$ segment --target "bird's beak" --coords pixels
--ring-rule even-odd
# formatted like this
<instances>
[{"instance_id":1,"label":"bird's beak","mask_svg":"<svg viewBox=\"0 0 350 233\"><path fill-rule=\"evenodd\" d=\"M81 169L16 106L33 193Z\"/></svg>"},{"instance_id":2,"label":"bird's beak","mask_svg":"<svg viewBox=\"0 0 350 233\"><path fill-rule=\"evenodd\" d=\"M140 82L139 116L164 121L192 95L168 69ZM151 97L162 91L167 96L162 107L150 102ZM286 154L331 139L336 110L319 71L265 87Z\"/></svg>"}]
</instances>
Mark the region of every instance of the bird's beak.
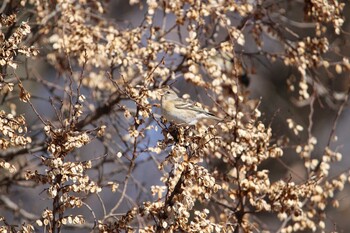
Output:
<instances>
[{"instance_id":1,"label":"bird's beak","mask_svg":"<svg viewBox=\"0 0 350 233\"><path fill-rule=\"evenodd\" d=\"M158 95L162 98L165 94L165 90L163 89L159 89L158 91Z\"/></svg>"}]
</instances>

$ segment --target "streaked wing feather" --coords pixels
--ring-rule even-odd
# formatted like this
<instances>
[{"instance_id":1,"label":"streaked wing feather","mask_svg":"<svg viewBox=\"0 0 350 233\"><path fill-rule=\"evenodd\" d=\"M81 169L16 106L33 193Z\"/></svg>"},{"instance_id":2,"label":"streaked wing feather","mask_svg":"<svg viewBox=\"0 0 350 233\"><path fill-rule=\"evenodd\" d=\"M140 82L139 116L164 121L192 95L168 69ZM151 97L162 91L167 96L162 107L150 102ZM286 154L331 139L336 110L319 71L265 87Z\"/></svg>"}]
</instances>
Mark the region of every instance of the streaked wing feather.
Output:
<instances>
[{"instance_id":1,"label":"streaked wing feather","mask_svg":"<svg viewBox=\"0 0 350 233\"><path fill-rule=\"evenodd\" d=\"M191 101L188 100L184 101L181 99L178 100L180 101L176 101L175 107L179 108L180 109L187 109L199 112L205 114L213 116L215 115L211 113L206 111L203 109L197 106Z\"/></svg>"},{"instance_id":2,"label":"streaked wing feather","mask_svg":"<svg viewBox=\"0 0 350 233\"><path fill-rule=\"evenodd\" d=\"M175 107L180 108L178 109L182 109L193 108L194 105L192 104L194 103L188 102L179 101L175 103Z\"/></svg>"}]
</instances>

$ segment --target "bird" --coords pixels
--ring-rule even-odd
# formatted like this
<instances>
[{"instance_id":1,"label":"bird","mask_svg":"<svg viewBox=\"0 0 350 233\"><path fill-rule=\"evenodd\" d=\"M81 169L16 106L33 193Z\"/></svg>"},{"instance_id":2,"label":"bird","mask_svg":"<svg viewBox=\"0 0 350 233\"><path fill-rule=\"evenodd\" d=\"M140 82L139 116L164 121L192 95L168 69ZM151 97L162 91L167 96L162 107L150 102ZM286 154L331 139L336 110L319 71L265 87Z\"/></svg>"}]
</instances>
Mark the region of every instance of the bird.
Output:
<instances>
[{"instance_id":1,"label":"bird","mask_svg":"<svg viewBox=\"0 0 350 233\"><path fill-rule=\"evenodd\" d=\"M209 112L198 106L196 106L194 102L179 97L172 89L168 88L163 88L161 95L161 104L162 114L167 120L175 123L176 124L195 125L199 120L204 119L210 119L218 121L223 120L220 118L215 116L213 113Z\"/></svg>"}]
</instances>

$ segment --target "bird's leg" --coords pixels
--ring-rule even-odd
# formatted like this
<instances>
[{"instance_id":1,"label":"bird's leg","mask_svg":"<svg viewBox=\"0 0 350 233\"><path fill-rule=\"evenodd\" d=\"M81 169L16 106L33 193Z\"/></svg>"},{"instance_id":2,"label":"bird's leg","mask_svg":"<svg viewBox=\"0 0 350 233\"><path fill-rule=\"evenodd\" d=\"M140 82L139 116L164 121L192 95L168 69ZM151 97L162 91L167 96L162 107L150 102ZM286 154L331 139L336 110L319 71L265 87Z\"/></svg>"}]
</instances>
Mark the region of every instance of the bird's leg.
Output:
<instances>
[{"instance_id":1,"label":"bird's leg","mask_svg":"<svg viewBox=\"0 0 350 233\"><path fill-rule=\"evenodd\" d=\"M185 130L184 135L187 135L185 136L190 135L187 133L191 130L195 129L195 125L188 125L190 126L186 126Z\"/></svg>"},{"instance_id":2,"label":"bird's leg","mask_svg":"<svg viewBox=\"0 0 350 233\"><path fill-rule=\"evenodd\" d=\"M168 131L170 134L174 139L175 143L177 143L178 142L180 137L179 137L178 133L179 135L179 131L176 125L171 122L169 127L168 130Z\"/></svg>"}]
</instances>

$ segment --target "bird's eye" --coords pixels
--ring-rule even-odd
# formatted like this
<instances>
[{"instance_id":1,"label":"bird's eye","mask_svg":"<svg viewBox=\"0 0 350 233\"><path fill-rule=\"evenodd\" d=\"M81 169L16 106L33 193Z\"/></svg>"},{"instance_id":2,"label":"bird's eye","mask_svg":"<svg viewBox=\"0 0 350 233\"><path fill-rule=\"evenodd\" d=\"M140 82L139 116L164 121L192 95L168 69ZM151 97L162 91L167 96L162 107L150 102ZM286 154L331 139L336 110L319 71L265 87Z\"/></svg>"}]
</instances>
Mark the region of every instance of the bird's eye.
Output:
<instances>
[{"instance_id":1,"label":"bird's eye","mask_svg":"<svg viewBox=\"0 0 350 233\"><path fill-rule=\"evenodd\" d=\"M166 94L170 94L171 92L170 91L166 91Z\"/></svg>"}]
</instances>

